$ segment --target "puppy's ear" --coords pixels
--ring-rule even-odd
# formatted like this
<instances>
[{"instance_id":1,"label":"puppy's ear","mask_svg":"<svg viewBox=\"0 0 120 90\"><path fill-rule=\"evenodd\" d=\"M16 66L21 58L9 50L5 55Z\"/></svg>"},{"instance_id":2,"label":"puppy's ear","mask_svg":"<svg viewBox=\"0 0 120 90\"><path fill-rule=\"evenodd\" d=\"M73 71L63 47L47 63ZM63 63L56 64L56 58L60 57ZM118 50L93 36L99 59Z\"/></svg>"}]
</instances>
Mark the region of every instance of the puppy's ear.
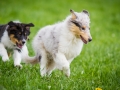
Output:
<instances>
[{"instance_id":1,"label":"puppy's ear","mask_svg":"<svg viewBox=\"0 0 120 90\"><path fill-rule=\"evenodd\" d=\"M26 30L30 30L30 27L34 27L34 24L32 23L28 23L30 24L25 24Z\"/></svg>"},{"instance_id":2,"label":"puppy's ear","mask_svg":"<svg viewBox=\"0 0 120 90\"><path fill-rule=\"evenodd\" d=\"M88 11L87 10L83 10L82 12L88 15L89 16L90 16Z\"/></svg>"},{"instance_id":3,"label":"puppy's ear","mask_svg":"<svg viewBox=\"0 0 120 90\"><path fill-rule=\"evenodd\" d=\"M73 20L77 18L77 17L73 10L70 9L71 15L72 13L72 18Z\"/></svg>"},{"instance_id":4,"label":"puppy's ear","mask_svg":"<svg viewBox=\"0 0 120 90\"><path fill-rule=\"evenodd\" d=\"M11 26L15 26L15 23L12 21L11 21L7 23L9 24L7 25Z\"/></svg>"},{"instance_id":5,"label":"puppy's ear","mask_svg":"<svg viewBox=\"0 0 120 90\"><path fill-rule=\"evenodd\" d=\"M26 24L26 26L33 27L34 27L34 24L32 23L28 23L30 24Z\"/></svg>"}]
</instances>

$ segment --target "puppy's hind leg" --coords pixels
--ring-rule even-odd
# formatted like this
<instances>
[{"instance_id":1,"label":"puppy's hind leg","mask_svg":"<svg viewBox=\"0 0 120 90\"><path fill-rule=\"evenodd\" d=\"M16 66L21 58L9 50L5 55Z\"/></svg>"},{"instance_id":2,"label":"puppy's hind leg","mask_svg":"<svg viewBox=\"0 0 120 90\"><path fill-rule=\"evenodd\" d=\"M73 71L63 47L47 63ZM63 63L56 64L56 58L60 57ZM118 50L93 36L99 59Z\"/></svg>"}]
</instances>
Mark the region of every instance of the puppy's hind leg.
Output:
<instances>
[{"instance_id":1,"label":"puppy's hind leg","mask_svg":"<svg viewBox=\"0 0 120 90\"><path fill-rule=\"evenodd\" d=\"M43 49L42 48L40 56L41 55L42 56L40 62L40 70L41 76L46 76L47 72L47 62L48 64L47 60L48 62L47 58L47 54L45 50Z\"/></svg>"},{"instance_id":2,"label":"puppy's hind leg","mask_svg":"<svg viewBox=\"0 0 120 90\"><path fill-rule=\"evenodd\" d=\"M47 75L49 76L55 68L55 62L53 60L49 60L47 64Z\"/></svg>"},{"instance_id":3,"label":"puppy's hind leg","mask_svg":"<svg viewBox=\"0 0 120 90\"><path fill-rule=\"evenodd\" d=\"M2 56L2 59L4 62L9 60L9 58L6 50L3 44L1 42L0 44L0 56Z\"/></svg>"}]
</instances>

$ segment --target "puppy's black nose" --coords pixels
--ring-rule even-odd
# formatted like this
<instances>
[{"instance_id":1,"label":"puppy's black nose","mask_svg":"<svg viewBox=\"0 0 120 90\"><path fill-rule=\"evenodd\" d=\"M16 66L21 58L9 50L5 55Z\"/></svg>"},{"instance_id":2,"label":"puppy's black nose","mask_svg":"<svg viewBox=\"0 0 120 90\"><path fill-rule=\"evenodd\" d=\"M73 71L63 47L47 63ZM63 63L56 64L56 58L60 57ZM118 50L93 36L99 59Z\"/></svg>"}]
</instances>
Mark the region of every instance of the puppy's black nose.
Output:
<instances>
[{"instance_id":1,"label":"puppy's black nose","mask_svg":"<svg viewBox=\"0 0 120 90\"><path fill-rule=\"evenodd\" d=\"M91 39L90 37L88 40L89 42L93 40Z\"/></svg>"},{"instance_id":2,"label":"puppy's black nose","mask_svg":"<svg viewBox=\"0 0 120 90\"><path fill-rule=\"evenodd\" d=\"M22 41L22 44L25 44L25 41Z\"/></svg>"}]
</instances>

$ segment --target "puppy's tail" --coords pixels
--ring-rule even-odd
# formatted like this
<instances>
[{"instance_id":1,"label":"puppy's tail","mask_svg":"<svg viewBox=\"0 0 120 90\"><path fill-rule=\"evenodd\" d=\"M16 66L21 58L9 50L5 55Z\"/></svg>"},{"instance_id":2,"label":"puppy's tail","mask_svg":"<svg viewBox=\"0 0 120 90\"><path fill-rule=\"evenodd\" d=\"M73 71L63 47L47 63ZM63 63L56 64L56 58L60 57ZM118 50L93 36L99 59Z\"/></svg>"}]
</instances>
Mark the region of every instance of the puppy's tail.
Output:
<instances>
[{"instance_id":1,"label":"puppy's tail","mask_svg":"<svg viewBox=\"0 0 120 90\"><path fill-rule=\"evenodd\" d=\"M36 64L40 62L41 56L37 57L38 56L30 57L28 56L24 61L24 63L31 64Z\"/></svg>"}]
</instances>

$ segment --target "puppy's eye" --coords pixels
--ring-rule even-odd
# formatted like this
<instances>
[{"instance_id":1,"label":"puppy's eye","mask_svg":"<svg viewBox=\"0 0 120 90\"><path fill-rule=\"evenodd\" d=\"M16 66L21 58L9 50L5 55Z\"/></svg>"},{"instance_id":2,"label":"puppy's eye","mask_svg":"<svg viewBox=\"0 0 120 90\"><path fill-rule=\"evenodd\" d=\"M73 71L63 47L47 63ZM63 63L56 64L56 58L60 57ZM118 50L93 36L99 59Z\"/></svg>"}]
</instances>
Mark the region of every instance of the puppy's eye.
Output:
<instances>
[{"instance_id":1,"label":"puppy's eye","mask_svg":"<svg viewBox=\"0 0 120 90\"><path fill-rule=\"evenodd\" d=\"M82 27L82 30L85 30L85 27Z\"/></svg>"}]
</instances>

